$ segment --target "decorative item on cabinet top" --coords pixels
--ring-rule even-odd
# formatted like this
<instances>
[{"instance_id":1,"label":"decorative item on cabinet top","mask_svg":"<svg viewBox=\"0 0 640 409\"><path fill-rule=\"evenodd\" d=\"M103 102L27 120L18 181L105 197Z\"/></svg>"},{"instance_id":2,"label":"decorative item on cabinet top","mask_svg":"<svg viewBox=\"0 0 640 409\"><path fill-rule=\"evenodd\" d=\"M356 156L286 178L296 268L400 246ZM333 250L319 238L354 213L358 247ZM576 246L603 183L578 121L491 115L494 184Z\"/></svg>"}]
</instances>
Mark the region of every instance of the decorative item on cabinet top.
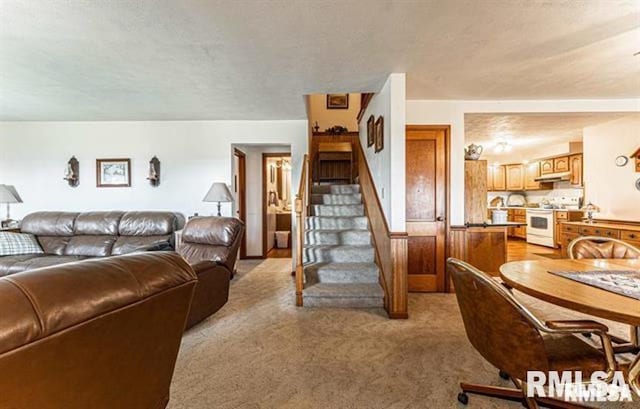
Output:
<instances>
[{"instance_id":1,"label":"decorative item on cabinet top","mask_svg":"<svg viewBox=\"0 0 640 409\"><path fill-rule=\"evenodd\" d=\"M79 161L73 155L69 161L68 160L64 175L63 180L67 181L70 187L77 187L79 184Z\"/></svg>"},{"instance_id":2,"label":"decorative item on cabinet top","mask_svg":"<svg viewBox=\"0 0 640 409\"><path fill-rule=\"evenodd\" d=\"M468 160L479 160L480 157L483 151L483 147L480 145L471 144L466 148L465 149L465 159Z\"/></svg>"},{"instance_id":3,"label":"decorative item on cabinet top","mask_svg":"<svg viewBox=\"0 0 640 409\"><path fill-rule=\"evenodd\" d=\"M160 160L155 156L149 161L149 175L147 179L153 187L157 187L160 183Z\"/></svg>"}]
</instances>

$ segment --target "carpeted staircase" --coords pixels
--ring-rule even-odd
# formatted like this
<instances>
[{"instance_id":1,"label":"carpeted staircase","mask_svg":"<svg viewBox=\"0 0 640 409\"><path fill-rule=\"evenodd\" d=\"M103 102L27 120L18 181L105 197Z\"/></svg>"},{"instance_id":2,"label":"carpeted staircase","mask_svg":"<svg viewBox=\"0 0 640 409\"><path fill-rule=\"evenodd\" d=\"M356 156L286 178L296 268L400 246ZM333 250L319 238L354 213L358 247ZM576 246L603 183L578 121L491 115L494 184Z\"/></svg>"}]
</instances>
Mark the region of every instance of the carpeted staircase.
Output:
<instances>
[{"instance_id":1,"label":"carpeted staircase","mask_svg":"<svg viewBox=\"0 0 640 409\"><path fill-rule=\"evenodd\" d=\"M359 185L313 185L311 192L311 216L307 218L306 223L304 250L304 267L305 283L303 295L303 305L311 307L332 307L363 308L382 307L384 294L379 282L379 269L375 262L375 254L367 217L365 215Z\"/></svg>"}]
</instances>

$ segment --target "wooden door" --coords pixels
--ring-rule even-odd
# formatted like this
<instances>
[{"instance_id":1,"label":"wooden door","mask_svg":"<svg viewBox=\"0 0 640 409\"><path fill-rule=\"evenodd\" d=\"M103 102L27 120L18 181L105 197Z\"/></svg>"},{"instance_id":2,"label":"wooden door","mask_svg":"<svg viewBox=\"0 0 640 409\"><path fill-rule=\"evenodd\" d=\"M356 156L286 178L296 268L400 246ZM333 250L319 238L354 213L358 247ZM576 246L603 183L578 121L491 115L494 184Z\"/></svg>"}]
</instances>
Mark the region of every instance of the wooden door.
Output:
<instances>
[{"instance_id":1,"label":"wooden door","mask_svg":"<svg viewBox=\"0 0 640 409\"><path fill-rule=\"evenodd\" d=\"M570 158L570 170L571 174L570 179L570 183L575 186L583 186L583 155L579 155L572 155Z\"/></svg>"},{"instance_id":2,"label":"wooden door","mask_svg":"<svg viewBox=\"0 0 640 409\"><path fill-rule=\"evenodd\" d=\"M540 176L540 162L529 163L526 167L525 184L525 190L540 190L540 183L534 180Z\"/></svg>"},{"instance_id":3,"label":"wooden door","mask_svg":"<svg viewBox=\"0 0 640 409\"><path fill-rule=\"evenodd\" d=\"M236 173L234 176L234 189L235 197L236 217L245 223L246 223L246 157L245 153L236 148L234 150L234 156L237 163ZM242 259L246 258L246 234L244 234L241 242L239 256Z\"/></svg>"},{"instance_id":4,"label":"wooden door","mask_svg":"<svg viewBox=\"0 0 640 409\"><path fill-rule=\"evenodd\" d=\"M504 165L501 165L494 168L493 173L494 178L493 179L493 185L494 191L502 191L506 190L506 174Z\"/></svg>"},{"instance_id":5,"label":"wooden door","mask_svg":"<svg viewBox=\"0 0 640 409\"><path fill-rule=\"evenodd\" d=\"M558 157L560 158L556 158L553 160L554 168L554 173L563 172L569 171L569 158L567 157Z\"/></svg>"},{"instance_id":6,"label":"wooden door","mask_svg":"<svg viewBox=\"0 0 640 409\"><path fill-rule=\"evenodd\" d=\"M408 236L408 283L409 291L420 292L445 292L445 270L446 206L447 188L446 177L448 128L423 126L408 126L406 134L406 225Z\"/></svg>"},{"instance_id":7,"label":"wooden door","mask_svg":"<svg viewBox=\"0 0 640 409\"><path fill-rule=\"evenodd\" d=\"M488 165L487 168L487 191L493 191L494 189L493 184L493 180L494 168L492 165Z\"/></svg>"},{"instance_id":8,"label":"wooden door","mask_svg":"<svg viewBox=\"0 0 640 409\"><path fill-rule=\"evenodd\" d=\"M508 165L505 167L506 171L506 189L511 191L516 190L524 190L524 172L523 165L519 164L514 165Z\"/></svg>"},{"instance_id":9,"label":"wooden door","mask_svg":"<svg viewBox=\"0 0 640 409\"><path fill-rule=\"evenodd\" d=\"M553 160L544 160L540 162L540 171L541 175L543 175L547 174L554 173L554 167Z\"/></svg>"}]
</instances>

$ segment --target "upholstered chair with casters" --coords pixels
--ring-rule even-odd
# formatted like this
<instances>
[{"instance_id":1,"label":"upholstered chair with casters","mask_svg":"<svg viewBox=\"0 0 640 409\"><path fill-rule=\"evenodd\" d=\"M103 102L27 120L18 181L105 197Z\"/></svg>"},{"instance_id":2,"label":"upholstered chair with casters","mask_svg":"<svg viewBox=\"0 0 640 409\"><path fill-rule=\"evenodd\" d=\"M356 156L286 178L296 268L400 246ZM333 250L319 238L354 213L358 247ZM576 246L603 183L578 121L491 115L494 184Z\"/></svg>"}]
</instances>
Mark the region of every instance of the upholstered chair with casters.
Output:
<instances>
[{"instance_id":1,"label":"upholstered chair with casters","mask_svg":"<svg viewBox=\"0 0 640 409\"><path fill-rule=\"evenodd\" d=\"M620 240L612 238L595 236L584 236L577 238L570 242L567 248L567 254L572 259L640 259L640 249L630 244ZM632 350L629 352L636 352L640 344L640 329L636 327L630 327L630 334L631 339L630 344ZM613 336L614 342L623 344L627 344L627 341ZM590 335L584 334L588 337Z\"/></svg>"},{"instance_id":2,"label":"upholstered chair with casters","mask_svg":"<svg viewBox=\"0 0 640 409\"><path fill-rule=\"evenodd\" d=\"M517 388L508 388L464 383L460 384L462 390L457 399L464 404L468 403L468 393L476 394L520 402L529 409L538 408L538 404L554 408L564 407L562 401L547 398L527 397L527 371L581 371L587 380L594 371L605 371L610 381L618 367L607 327L601 323L587 320L575 321L540 321L505 288L485 273L462 261L451 258L447 260L447 269L453 281L467 336L473 346L484 358L512 380ZM574 335L587 332L597 335L602 342L602 350L588 344Z\"/></svg>"}]
</instances>

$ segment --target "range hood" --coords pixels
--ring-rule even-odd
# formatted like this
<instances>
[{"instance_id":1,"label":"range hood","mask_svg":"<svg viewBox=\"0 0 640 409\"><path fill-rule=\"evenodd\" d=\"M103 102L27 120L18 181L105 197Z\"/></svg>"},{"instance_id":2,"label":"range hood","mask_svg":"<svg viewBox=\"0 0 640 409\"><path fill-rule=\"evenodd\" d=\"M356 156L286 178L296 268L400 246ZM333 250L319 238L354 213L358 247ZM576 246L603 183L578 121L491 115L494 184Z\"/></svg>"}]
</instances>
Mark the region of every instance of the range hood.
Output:
<instances>
[{"instance_id":1,"label":"range hood","mask_svg":"<svg viewBox=\"0 0 640 409\"><path fill-rule=\"evenodd\" d=\"M558 173L554 173L542 175L534 179L537 182L550 182L569 181L571 173L569 172L560 172Z\"/></svg>"}]
</instances>

